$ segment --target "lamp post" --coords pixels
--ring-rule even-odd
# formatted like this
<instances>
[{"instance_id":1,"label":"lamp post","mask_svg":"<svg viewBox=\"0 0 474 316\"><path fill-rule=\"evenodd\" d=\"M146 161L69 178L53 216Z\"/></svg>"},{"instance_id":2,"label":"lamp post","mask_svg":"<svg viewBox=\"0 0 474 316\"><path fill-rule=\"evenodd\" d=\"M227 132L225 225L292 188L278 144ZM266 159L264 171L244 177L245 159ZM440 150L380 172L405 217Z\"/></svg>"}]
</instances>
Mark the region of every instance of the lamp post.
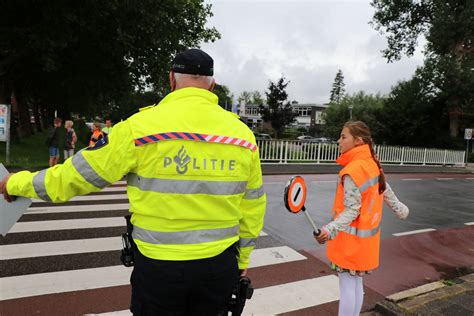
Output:
<instances>
[{"instance_id":1,"label":"lamp post","mask_svg":"<svg viewBox=\"0 0 474 316\"><path fill-rule=\"evenodd\" d=\"M350 116L350 120L352 120L352 113L353 105L351 104L347 107L349 108Z\"/></svg>"}]
</instances>

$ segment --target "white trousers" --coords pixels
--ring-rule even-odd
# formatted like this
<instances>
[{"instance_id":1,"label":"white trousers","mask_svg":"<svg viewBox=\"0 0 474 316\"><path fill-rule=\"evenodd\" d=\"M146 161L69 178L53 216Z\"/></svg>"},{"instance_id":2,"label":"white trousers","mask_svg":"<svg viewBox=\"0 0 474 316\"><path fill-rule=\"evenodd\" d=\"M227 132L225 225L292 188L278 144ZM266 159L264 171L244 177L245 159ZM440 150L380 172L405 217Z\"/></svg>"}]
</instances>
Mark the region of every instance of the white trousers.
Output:
<instances>
[{"instance_id":1,"label":"white trousers","mask_svg":"<svg viewBox=\"0 0 474 316\"><path fill-rule=\"evenodd\" d=\"M342 273L338 273L339 279L340 298L339 303L338 316L359 316L362 307L364 291L363 293L363 280L361 276L353 276L346 272Z\"/></svg>"}]
</instances>

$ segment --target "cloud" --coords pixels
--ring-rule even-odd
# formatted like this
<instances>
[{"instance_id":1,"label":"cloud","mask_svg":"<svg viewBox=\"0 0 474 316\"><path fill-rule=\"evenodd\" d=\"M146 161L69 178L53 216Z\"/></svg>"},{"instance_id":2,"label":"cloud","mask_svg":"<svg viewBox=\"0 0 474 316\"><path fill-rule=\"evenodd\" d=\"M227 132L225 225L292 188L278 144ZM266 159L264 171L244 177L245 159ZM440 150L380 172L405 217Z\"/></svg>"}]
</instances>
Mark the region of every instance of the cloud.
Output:
<instances>
[{"instance_id":1,"label":"cloud","mask_svg":"<svg viewBox=\"0 0 474 316\"><path fill-rule=\"evenodd\" d=\"M323 103L328 101L331 86L338 69L343 70L347 91L352 92L363 90L369 93L388 93L391 87L401 80L410 78L418 65L422 64L422 56L418 51L412 59L405 58L392 64L387 64L380 51L386 47L386 39L370 27L368 23L371 19L374 11L367 1L212 1L214 16L208 22L208 26L215 26L221 33L222 39L214 43L201 45L215 60L215 77L219 83L227 85L236 97L244 90L249 91L258 90L262 92L267 88L269 80L275 81L283 74L290 82L288 88L289 98L300 102Z\"/></svg>"}]
</instances>

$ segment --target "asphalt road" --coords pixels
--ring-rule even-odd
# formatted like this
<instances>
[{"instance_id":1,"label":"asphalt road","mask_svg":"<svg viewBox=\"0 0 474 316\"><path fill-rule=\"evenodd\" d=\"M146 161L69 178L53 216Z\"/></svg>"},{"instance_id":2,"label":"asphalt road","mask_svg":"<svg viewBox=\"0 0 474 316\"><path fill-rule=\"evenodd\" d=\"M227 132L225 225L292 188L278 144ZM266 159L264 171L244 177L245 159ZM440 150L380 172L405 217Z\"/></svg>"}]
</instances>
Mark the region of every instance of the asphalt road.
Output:
<instances>
[{"instance_id":1,"label":"asphalt road","mask_svg":"<svg viewBox=\"0 0 474 316\"><path fill-rule=\"evenodd\" d=\"M387 179L400 200L410 208L410 214L407 220L401 222L385 205L382 222L382 238L387 238L394 234L426 229L439 229L463 226L467 223L474 222L474 176L469 174L388 174ZM303 213L293 214L285 210L283 199L284 187L289 176L278 175L280 176L265 176L264 185L267 196L267 211L265 219L265 231L274 237L296 249L306 249L318 247L312 237L311 228ZM334 199L337 182L337 175L304 175L309 190L305 207L318 227L330 222L330 213Z\"/></svg>"}]
</instances>

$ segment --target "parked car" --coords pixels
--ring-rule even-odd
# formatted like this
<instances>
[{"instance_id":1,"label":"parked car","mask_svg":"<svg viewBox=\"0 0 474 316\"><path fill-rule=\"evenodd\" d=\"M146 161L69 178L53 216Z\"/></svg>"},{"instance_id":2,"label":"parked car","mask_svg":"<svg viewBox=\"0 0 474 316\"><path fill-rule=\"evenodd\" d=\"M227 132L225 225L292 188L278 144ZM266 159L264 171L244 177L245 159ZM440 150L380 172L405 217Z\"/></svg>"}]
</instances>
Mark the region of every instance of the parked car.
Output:
<instances>
[{"instance_id":1,"label":"parked car","mask_svg":"<svg viewBox=\"0 0 474 316\"><path fill-rule=\"evenodd\" d=\"M298 136L297 139L300 143L312 143L319 142L316 140L318 139L308 135L301 135L303 136Z\"/></svg>"},{"instance_id":2,"label":"parked car","mask_svg":"<svg viewBox=\"0 0 474 316\"><path fill-rule=\"evenodd\" d=\"M254 133L256 140L272 140L272 138L269 134L261 133Z\"/></svg>"}]
</instances>

